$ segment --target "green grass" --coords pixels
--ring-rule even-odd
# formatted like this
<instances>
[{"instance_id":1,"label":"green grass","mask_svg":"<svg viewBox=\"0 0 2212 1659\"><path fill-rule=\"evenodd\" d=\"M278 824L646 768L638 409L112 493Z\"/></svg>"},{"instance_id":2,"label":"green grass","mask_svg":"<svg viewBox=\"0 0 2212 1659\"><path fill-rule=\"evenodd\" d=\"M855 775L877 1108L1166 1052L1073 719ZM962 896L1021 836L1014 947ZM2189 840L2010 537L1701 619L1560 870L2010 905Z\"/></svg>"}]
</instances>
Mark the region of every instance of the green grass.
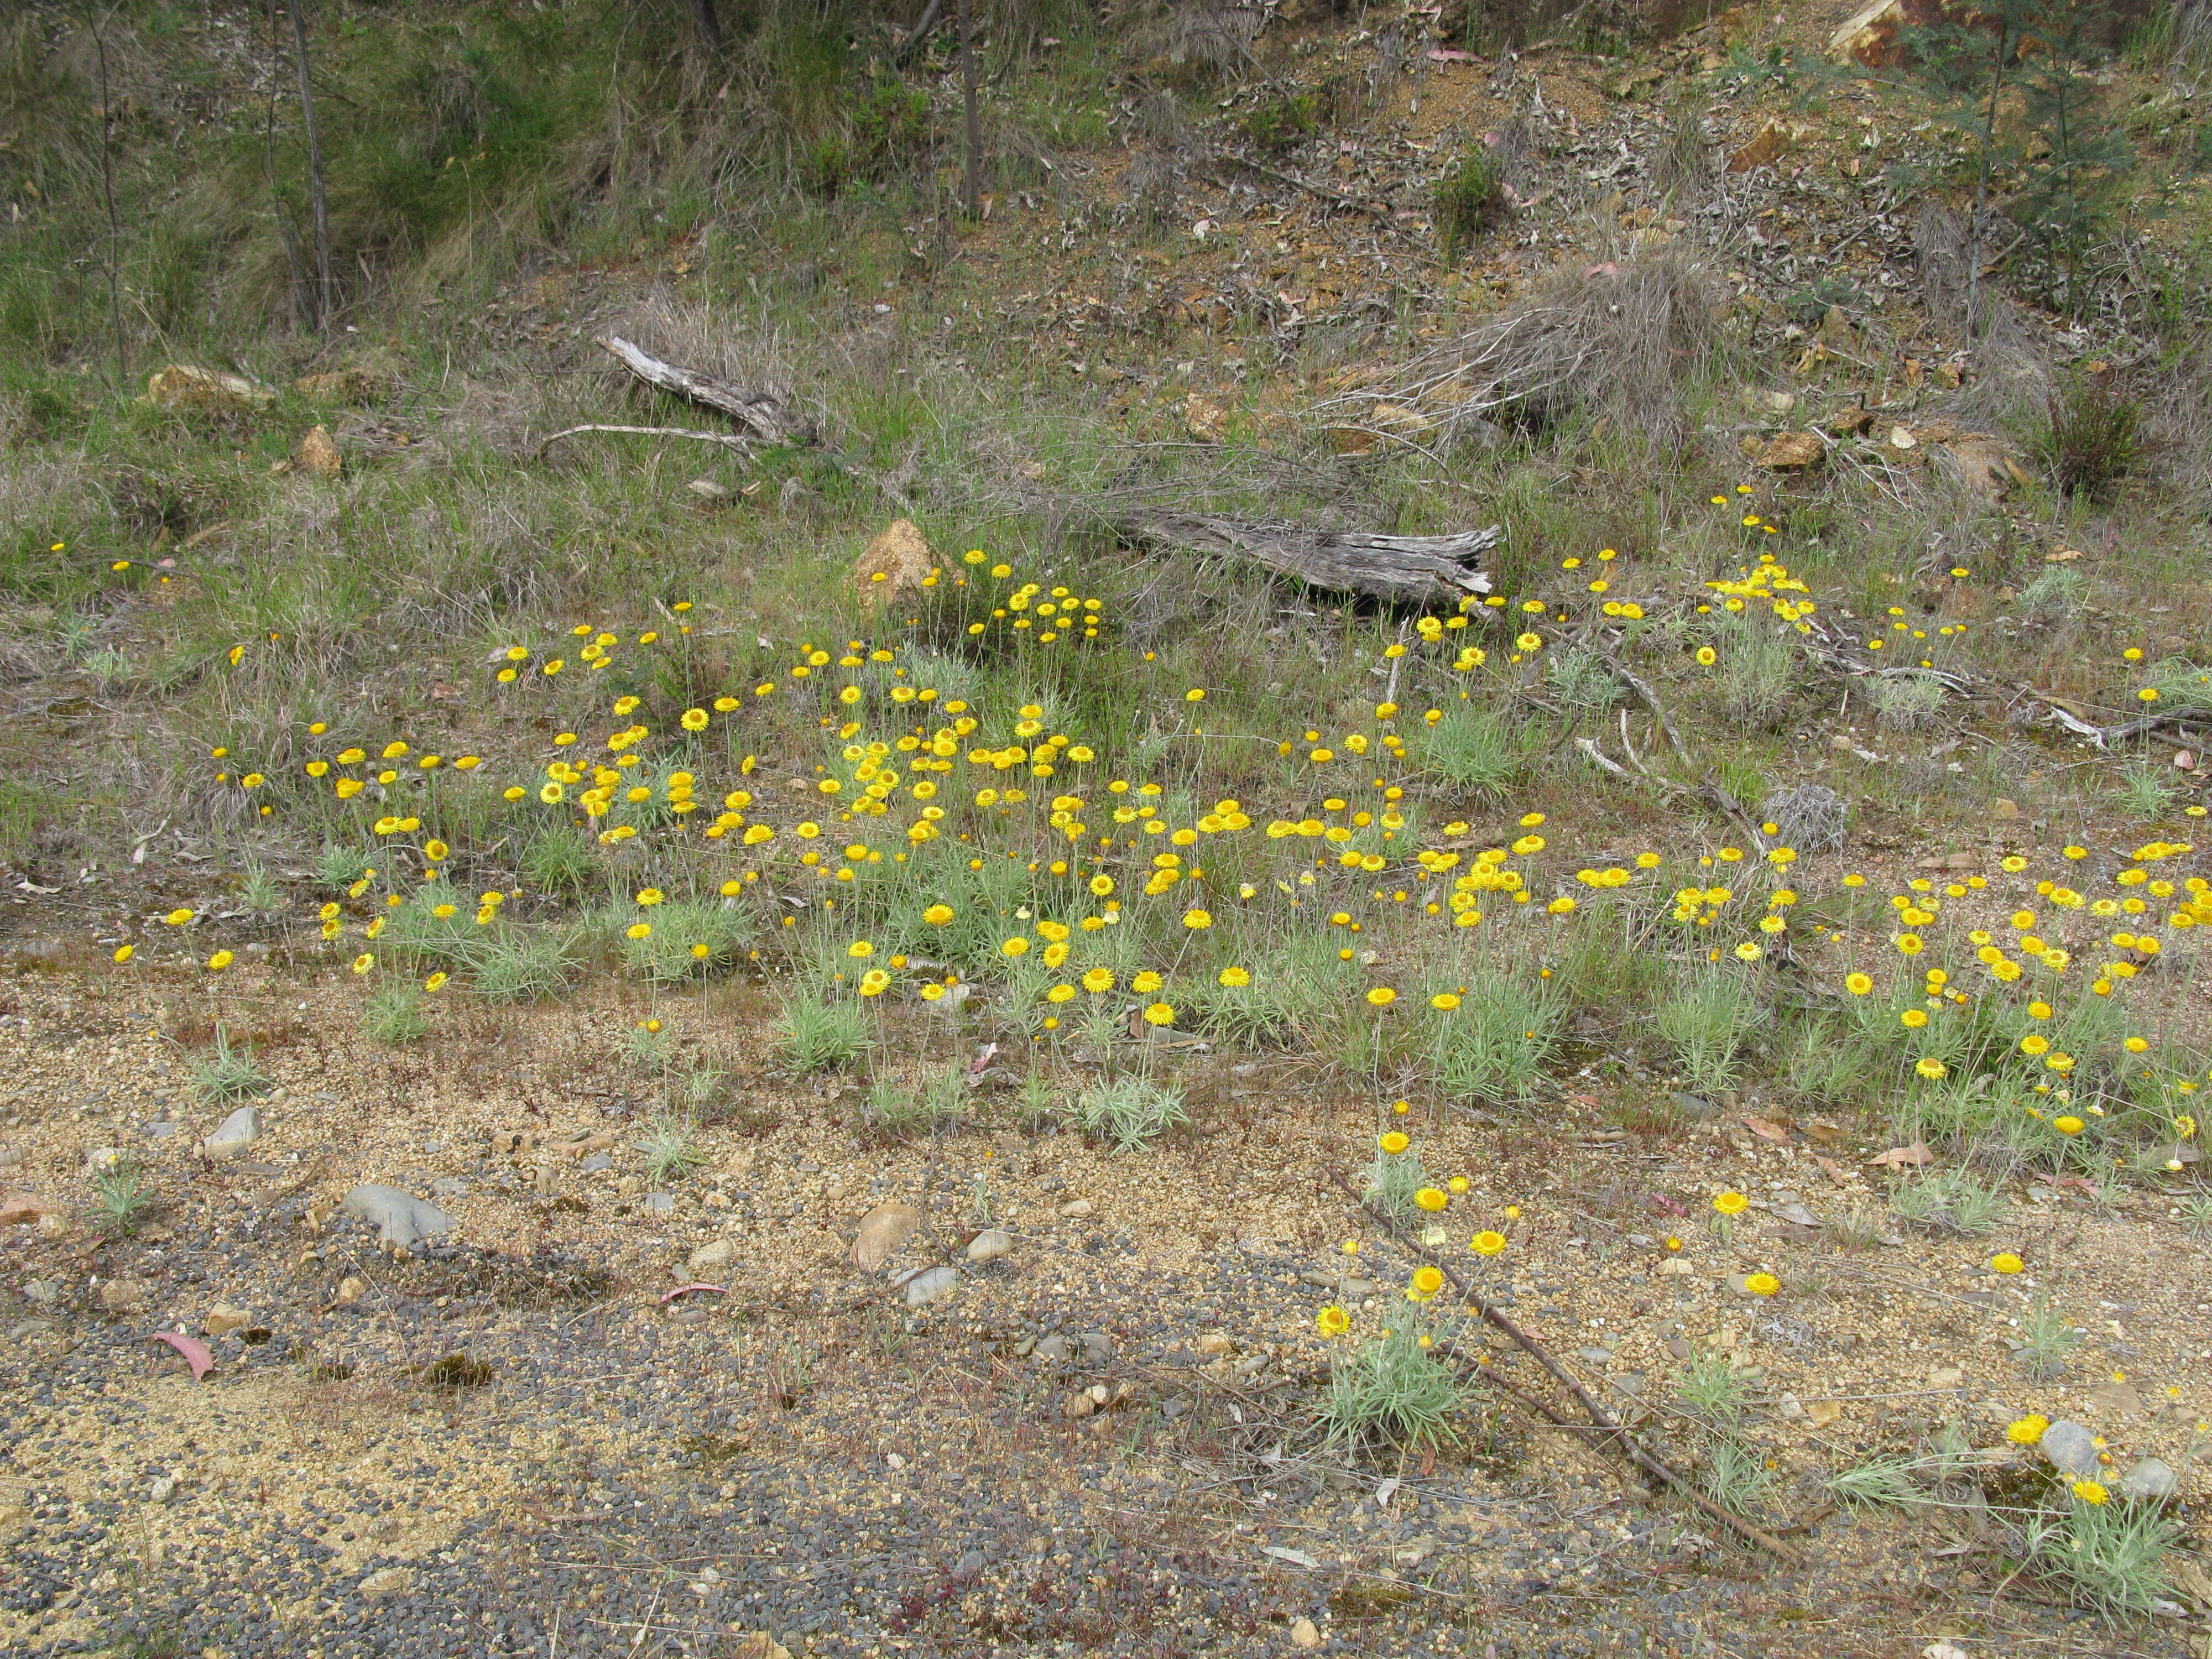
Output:
<instances>
[{"instance_id":1,"label":"green grass","mask_svg":"<svg viewBox=\"0 0 2212 1659\"><path fill-rule=\"evenodd\" d=\"M643 1161L648 1182L655 1191L682 1179L707 1162L707 1155L692 1137L692 1126L682 1119L665 1115L655 1120L637 1147Z\"/></svg>"},{"instance_id":2,"label":"green grass","mask_svg":"<svg viewBox=\"0 0 2212 1659\"><path fill-rule=\"evenodd\" d=\"M796 1071L803 1073L839 1068L851 1064L874 1046L867 1013L857 1002L802 991L789 999L772 1029L772 1039L778 1054Z\"/></svg>"},{"instance_id":3,"label":"green grass","mask_svg":"<svg viewBox=\"0 0 2212 1659\"><path fill-rule=\"evenodd\" d=\"M1451 787L1476 800L1497 801L1525 775L1539 747L1529 733L1504 710L1476 708L1470 704L1445 708L1443 718L1422 738L1418 751L1425 766Z\"/></svg>"},{"instance_id":4,"label":"green grass","mask_svg":"<svg viewBox=\"0 0 2212 1659\"><path fill-rule=\"evenodd\" d=\"M1511 1101L1524 1098L1540 1076L1542 1066L1556 1043L1566 1013L1562 997L1531 974L1492 971L1479 973L1465 982L1465 992L1438 987L1439 994L1460 995L1456 1008L1431 1014L1433 1064L1437 1079L1449 1098L1464 1101Z\"/></svg>"},{"instance_id":5,"label":"green grass","mask_svg":"<svg viewBox=\"0 0 2212 1659\"><path fill-rule=\"evenodd\" d=\"M272 1085L248 1048L234 1047L225 1027L219 1023L215 1029L210 1051L187 1062L187 1071L195 1091L210 1103L234 1103L265 1094Z\"/></svg>"},{"instance_id":6,"label":"green grass","mask_svg":"<svg viewBox=\"0 0 2212 1659\"><path fill-rule=\"evenodd\" d=\"M2166 1559L2185 1539L2182 1526L2160 1506L2115 1498L2094 1504L2069 1494L2043 1508L2018 1528L2024 1553L2042 1578L2072 1604L2094 1610L2108 1620L2143 1618L2154 1613L2160 1601L2174 1600L2165 1569Z\"/></svg>"},{"instance_id":7,"label":"green grass","mask_svg":"<svg viewBox=\"0 0 2212 1659\"><path fill-rule=\"evenodd\" d=\"M1741 1420L1750 1401L1751 1387L1723 1353L1700 1353L1686 1365L1676 1383L1676 1396L1687 1409L1718 1426L1733 1425Z\"/></svg>"},{"instance_id":8,"label":"green grass","mask_svg":"<svg viewBox=\"0 0 2212 1659\"><path fill-rule=\"evenodd\" d=\"M1746 977L1723 969L1696 974L1683 981L1654 1011L1653 1024L1687 1086L1701 1093L1713 1093L1735 1086L1743 1076L1745 1050L1763 1016L1763 1006Z\"/></svg>"},{"instance_id":9,"label":"green grass","mask_svg":"<svg viewBox=\"0 0 2212 1659\"><path fill-rule=\"evenodd\" d=\"M125 1237L135 1236L158 1200L151 1173L136 1154L119 1153L96 1170L93 1179L95 1224L102 1232Z\"/></svg>"},{"instance_id":10,"label":"green grass","mask_svg":"<svg viewBox=\"0 0 2212 1659\"><path fill-rule=\"evenodd\" d=\"M362 1016L362 1030L376 1042L394 1046L415 1042L428 1035L431 1028L426 1008L427 996L414 981L393 980L379 984L364 1001Z\"/></svg>"},{"instance_id":11,"label":"green grass","mask_svg":"<svg viewBox=\"0 0 2212 1659\"><path fill-rule=\"evenodd\" d=\"M1088 1085L1067 1105L1067 1119L1085 1133L1123 1152L1140 1152L1164 1132L1187 1123L1190 1119L1180 1086L1135 1075L1125 1075Z\"/></svg>"},{"instance_id":12,"label":"green grass","mask_svg":"<svg viewBox=\"0 0 2212 1659\"><path fill-rule=\"evenodd\" d=\"M1420 1342L1427 1329L1407 1311L1396 1315L1389 1334L1364 1341L1334 1361L1317 1411L1329 1443L1353 1452L1403 1447L1442 1446L1460 1437L1453 1419L1466 1403L1468 1390L1448 1364Z\"/></svg>"},{"instance_id":13,"label":"green grass","mask_svg":"<svg viewBox=\"0 0 2212 1659\"><path fill-rule=\"evenodd\" d=\"M925 1073L917 1087L890 1077L880 1078L871 1087L864 1101L863 1117L869 1127L882 1135L896 1138L933 1133L958 1121L968 1110L969 1100L965 1072L956 1065L935 1067Z\"/></svg>"},{"instance_id":14,"label":"green grass","mask_svg":"<svg viewBox=\"0 0 2212 1659\"><path fill-rule=\"evenodd\" d=\"M1890 1206L1899 1216L1929 1227L1966 1236L1979 1236L1992 1231L2008 1211L2004 1194L1981 1182L1970 1170L1959 1169L1910 1176L1899 1182L1890 1192Z\"/></svg>"}]
</instances>

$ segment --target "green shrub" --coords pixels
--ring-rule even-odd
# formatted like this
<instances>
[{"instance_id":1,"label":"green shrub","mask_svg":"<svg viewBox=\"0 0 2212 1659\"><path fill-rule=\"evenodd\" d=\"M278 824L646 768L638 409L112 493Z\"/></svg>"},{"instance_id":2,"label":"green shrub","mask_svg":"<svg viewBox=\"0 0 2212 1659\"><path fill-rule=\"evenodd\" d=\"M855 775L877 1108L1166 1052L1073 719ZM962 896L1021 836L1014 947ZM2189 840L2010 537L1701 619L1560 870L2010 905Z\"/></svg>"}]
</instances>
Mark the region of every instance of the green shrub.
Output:
<instances>
[{"instance_id":1,"label":"green shrub","mask_svg":"<svg viewBox=\"0 0 2212 1659\"><path fill-rule=\"evenodd\" d=\"M2104 377L2082 377L2063 386L2049 398L2046 427L2038 441L2037 451L2057 486L2067 495L2096 499L2106 496L2116 483L2138 469L2144 457L2142 406Z\"/></svg>"},{"instance_id":2,"label":"green shrub","mask_svg":"<svg viewBox=\"0 0 2212 1659\"><path fill-rule=\"evenodd\" d=\"M1264 100L1245 113L1239 123L1243 131L1255 143L1267 149L1286 149L1317 133L1320 125L1315 95L1308 92L1294 92Z\"/></svg>"},{"instance_id":3,"label":"green shrub","mask_svg":"<svg viewBox=\"0 0 2212 1659\"><path fill-rule=\"evenodd\" d=\"M1481 234L1504 222L1511 210L1499 152L1487 144L1478 144L1463 152L1457 164L1440 179L1435 188L1434 204L1441 256L1447 261L1454 260Z\"/></svg>"}]
</instances>

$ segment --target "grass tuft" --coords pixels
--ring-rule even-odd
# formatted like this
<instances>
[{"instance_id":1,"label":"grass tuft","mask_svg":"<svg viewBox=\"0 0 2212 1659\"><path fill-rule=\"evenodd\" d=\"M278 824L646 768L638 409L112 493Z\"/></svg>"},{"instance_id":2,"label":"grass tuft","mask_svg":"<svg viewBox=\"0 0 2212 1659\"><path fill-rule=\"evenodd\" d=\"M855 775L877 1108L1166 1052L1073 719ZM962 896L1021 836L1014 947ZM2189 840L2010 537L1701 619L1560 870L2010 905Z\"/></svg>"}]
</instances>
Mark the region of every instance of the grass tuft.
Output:
<instances>
[{"instance_id":1,"label":"grass tuft","mask_svg":"<svg viewBox=\"0 0 2212 1659\"><path fill-rule=\"evenodd\" d=\"M212 1048L206 1054L189 1063L188 1070L195 1092L210 1103L240 1102L266 1093L272 1085L267 1075L259 1069L249 1048L232 1046L227 1029L219 1022L215 1029Z\"/></svg>"},{"instance_id":2,"label":"grass tuft","mask_svg":"<svg viewBox=\"0 0 2212 1659\"><path fill-rule=\"evenodd\" d=\"M853 1000L833 998L812 990L801 990L787 1002L771 1033L777 1053L794 1069L802 1073L840 1068L853 1063L874 1046L866 1012Z\"/></svg>"},{"instance_id":3,"label":"grass tuft","mask_svg":"<svg viewBox=\"0 0 2212 1659\"><path fill-rule=\"evenodd\" d=\"M1124 1152L1140 1151L1163 1133L1188 1122L1189 1115L1181 1087L1139 1076L1127 1075L1088 1085L1066 1109L1070 1121L1089 1137L1109 1143Z\"/></svg>"},{"instance_id":4,"label":"grass tuft","mask_svg":"<svg viewBox=\"0 0 2212 1659\"><path fill-rule=\"evenodd\" d=\"M1354 1452L1395 1445L1413 1447L1447 1445L1460 1437L1450 1419L1465 1404L1468 1390L1448 1364L1422 1342L1425 1331L1410 1314L1401 1316L1386 1335L1364 1341L1356 1350L1336 1359L1318 1412L1330 1444Z\"/></svg>"}]
</instances>

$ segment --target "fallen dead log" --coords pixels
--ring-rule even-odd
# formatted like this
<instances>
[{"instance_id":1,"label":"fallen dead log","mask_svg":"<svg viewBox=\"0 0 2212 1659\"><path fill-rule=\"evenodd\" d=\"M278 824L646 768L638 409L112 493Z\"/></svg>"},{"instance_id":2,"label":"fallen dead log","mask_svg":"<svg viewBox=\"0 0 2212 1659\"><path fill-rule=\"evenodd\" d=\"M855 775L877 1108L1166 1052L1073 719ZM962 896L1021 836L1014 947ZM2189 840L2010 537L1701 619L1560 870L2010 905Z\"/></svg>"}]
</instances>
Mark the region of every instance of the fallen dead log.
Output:
<instances>
[{"instance_id":1,"label":"fallen dead log","mask_svg":"<svg viewBox=\"0 0 2212 1659\"><path fill-rule=\"evenodd\" d=\"M1488 592L1491 582L1476 562L1501 538L1500 526L1440 537L1409 537L1319 530L1285 520L1243 520L1184 513L1152 511L1127 515L1117 522L1117 532L1133 542L1164 544L1248 561L1320 590L1363 593L1395 601L1427 603Z\"/></svg>"},{"instance_id":2,"label":"fallen dead log","mask_svg":"<svg viewBox=\"0 0 2212 1659\"><path fill-rule=\"evenodd\" d=\"M782 398L659 360L617 335L599 338L596 343L647 385L732 416L755 441L772 444L813 445L818 436L811 422L793 412Z\"/></svg>"}]
</instances>

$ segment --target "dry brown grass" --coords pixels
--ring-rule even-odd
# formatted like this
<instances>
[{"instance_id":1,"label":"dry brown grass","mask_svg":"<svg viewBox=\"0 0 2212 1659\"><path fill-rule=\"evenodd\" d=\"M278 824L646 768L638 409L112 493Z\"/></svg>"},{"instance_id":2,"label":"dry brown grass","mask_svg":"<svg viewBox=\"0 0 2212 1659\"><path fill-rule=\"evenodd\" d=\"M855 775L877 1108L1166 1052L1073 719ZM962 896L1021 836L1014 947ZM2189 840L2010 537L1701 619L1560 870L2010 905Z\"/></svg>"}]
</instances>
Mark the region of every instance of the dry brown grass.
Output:
<instances>
[{"instance_id":1,"label":"dry brown grass","mask_svg":"<svg viewBox=\"0 0 2212 1659\"><path fill-rule=\"evenodd\" d=\"M1677 244L1665 243L1608 258L1577 258L1540 281L1527 296L1448 343L1417 358L1400 393L1438 412L1449 434L1468 434L1480 423L1506 422L1539 428L1575 415L1610 415L1626 427L1664 440L1679 434L1684 418L1683 386L1707 365L1716 345L1715 309L1725 295L1708 265Z\"/></svg>"}]
</instances>

